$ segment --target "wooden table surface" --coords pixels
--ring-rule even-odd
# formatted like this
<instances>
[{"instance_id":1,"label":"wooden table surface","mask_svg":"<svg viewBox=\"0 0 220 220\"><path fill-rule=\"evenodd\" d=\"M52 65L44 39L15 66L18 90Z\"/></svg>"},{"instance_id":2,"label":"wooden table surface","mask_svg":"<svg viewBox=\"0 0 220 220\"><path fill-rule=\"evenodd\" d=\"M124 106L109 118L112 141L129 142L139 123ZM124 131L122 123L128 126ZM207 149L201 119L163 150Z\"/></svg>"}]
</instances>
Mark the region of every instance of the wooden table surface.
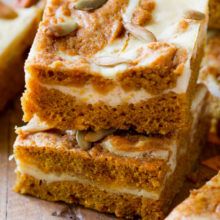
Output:
<instances>
[{"instance_id":1,"label":"wooden table surface","mask_svg":"<svg viewBox=\"0 0 220 220\"><path fill-rule=\"evenodd\" d=\"M56 203L43 201L29 196L25 196L15 193L12 189L15 182L15 161L13 160L9 161L9 156L12 155L13 149L13 143L16 136L14 130L15 125L21 125L21 118L22 114L19 101L14 102L16 103L11 104L5 112L1 113L0 118L0 220L53 220L62 219L85 220L111 220L115 219L111 216L98 213L90 210L72 206L70 207L64 204L60 203ZM176 201L181 201L188 193L190 188L195 187L195 184L199 185L198 182L202 182L203 182L212 176L216 173L209 169L203 167L202 171L196 174L197 177L192 177L197 181L187 181L183 190L181 190L184 196L181 195L177 197ZM214 150L214 154L216 154L216 150ZM220 146L217 151L219 152ZM210 155L210 149L209 151L209 157ZM200 173L204 173L201 175Z\"/></svg>"}]
</instances>

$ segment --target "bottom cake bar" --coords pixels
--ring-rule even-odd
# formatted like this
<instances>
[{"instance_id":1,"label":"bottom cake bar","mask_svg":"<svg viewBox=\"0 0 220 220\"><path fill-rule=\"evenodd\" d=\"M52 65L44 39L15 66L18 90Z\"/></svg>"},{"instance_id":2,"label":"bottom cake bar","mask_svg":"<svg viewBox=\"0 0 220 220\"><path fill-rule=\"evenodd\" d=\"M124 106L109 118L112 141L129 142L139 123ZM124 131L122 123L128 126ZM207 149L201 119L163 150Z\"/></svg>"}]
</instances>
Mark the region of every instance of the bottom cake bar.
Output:
<instances>
[{"instance_id":1,"label":"bottom cake bar","mask_svg":"<svg viewBox=\"0 0 220 220\"><path fill-rule=\"evenodd\" d=\"M182 203L174 209L171 213L166 219L167 220L219 220L220 218L220 173L218 173L218 174L205 184L204 186L197 190L193 190L188 198Z\"/></svg>"},{"instance_id":2,"label":"bottom cake bar","mask_svg":"<svg viewBox=\"0 0 220 220\"><path fill-rule=\"evenodd\" d=\"M182 185L185 177L198 157L206 133L208 120L204 120L205 116L204 110L207 91L204 87L200 87L194 100L192 108L194 117L191 129L187 131L182 131L170 137L149 137L136 134L117 131L98 142L94 143L90 149L84 150L78 147L73 130L64 132L54 130L29 134L25 136L19 135L14 145L14 152L17 165L17 181L15 187L15 191L23 194L27 194L51 201L63 201L67 203L79 204L102 212L114 213L117 217L131 217L138 216L144 219L163 219L169 210L172 200Z\"/></svg>"}]
</instances>

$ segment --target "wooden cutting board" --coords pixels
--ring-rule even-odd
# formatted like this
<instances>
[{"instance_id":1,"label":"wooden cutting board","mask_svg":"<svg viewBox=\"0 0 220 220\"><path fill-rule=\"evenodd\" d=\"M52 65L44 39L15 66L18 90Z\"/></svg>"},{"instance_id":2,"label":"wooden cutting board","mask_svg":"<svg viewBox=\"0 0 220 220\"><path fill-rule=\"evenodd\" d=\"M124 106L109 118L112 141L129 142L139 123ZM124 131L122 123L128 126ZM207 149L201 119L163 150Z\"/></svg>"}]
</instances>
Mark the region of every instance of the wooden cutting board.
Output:
<instances>
[{"instance_id":1,"label":"wooden cutting board","mask_svg":"<svg viewBox=\"0 0 220 220\"><path fill-rule=\"evenodd\" d=\"M25 196L15 193L12 189L15 182L15 164L14 160L9 161L9 156L12 155L13 149L13 143L16 137L14 130L15 125L20 125L22 124L21 120L22 114L19 101L14 102L16 103L11 104L5 112L1 113L0 118L0 220L56 220L60 219L87 220L114 220L115 218L111 216L102 214L86 209L80 207L68 206L64 204L43 201L29 196ZM198 170L192 174L192 179L186 182L181 194L176 199L176 203L181 201L188 193L190 188L200 185L216 173L212 170L200 165ZM214 149L212 154L215 155L219 153L220 147L218 149ZM210 158L210 148L208 154Z\"/></svg>"}]
</instances>

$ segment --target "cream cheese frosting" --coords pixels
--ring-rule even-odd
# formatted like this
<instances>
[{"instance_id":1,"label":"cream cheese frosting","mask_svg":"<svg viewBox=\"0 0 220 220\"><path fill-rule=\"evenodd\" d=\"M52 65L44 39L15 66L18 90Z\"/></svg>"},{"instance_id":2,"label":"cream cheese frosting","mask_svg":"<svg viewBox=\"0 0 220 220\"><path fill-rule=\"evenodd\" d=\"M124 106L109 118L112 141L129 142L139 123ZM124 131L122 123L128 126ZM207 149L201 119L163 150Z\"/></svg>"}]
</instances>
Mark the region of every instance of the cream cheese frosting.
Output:
<instances>
[{"instance_id":1,"label":"cream cheese frosting","mask_svg":"<svg viewBox=\"0 0 220 220\"><path fill-rule=\"evenodd\" d=\"M58 90L64 94L69 95L85 103L90 104L94 104L100 102L106 103L107 104L111 106L115 106L119 105L124 102L129 103L135 104L153 97L154 96L146 92L143 88L139 90L135 91L125 91L120 87L116 87L110 92L106 94L102 94L94 89L92 85L86 85L80 88L68 86L57 85L53 85L45 84L41 83L40 85L45 88Z\"/></svg>"}]
</instances>

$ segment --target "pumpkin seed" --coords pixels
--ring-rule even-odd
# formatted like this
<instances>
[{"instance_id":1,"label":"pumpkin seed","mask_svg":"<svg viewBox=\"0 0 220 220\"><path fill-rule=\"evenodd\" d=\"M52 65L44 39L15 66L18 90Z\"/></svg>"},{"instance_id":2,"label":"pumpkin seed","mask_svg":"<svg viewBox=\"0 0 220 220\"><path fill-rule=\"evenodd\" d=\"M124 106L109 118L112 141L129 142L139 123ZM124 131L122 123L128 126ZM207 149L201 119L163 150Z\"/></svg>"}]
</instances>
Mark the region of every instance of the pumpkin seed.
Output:
<instances>
[{"instance_id":1,"label":"pumpkin seed","mask_svg":"<svg viewBox=\"0 0 220 220\"><path fill-rule=\"evenodd\" d=\"M135 37L140 40L147 42L156 42L157 40L154 34L150 31L143 27L141 27L137 25L133 24L129 22L125 22L127 23L124 23L124 26L127 31Z\"/></svg>"},{"instance_id":2,"label":"pumpkin seed","mask_svg":"<svg viewBox=\"0 0 220 220\"><path fill-rule=\"evenodd\" d=\"M76 140L80 148L84 150L88 150L91 146L91 143L86 141L85 138L85 136L86 132L84 131L77 131L76 134Z\"/></svg>"},{"instance_id":3,"label":"pumpkin seed","mask_svg":"<svg viewBox=\"0 0 220 220\"><path fill-rule=\"evenodd\" d=\"M194 10L188 10L190 11L186 11L184 17L184 18L194 20L199 20L197 21L201 20L204 20L205 18L205 14L201 12Z\"/></svg>"},{"instance_id":4,"label":"pumpkin seed","mask_svg":"<svg viewBox=\"0 0 220 220\"><path fill-rule=\"evenodd\" d=\"M73 32L78 29L79 26L78 25L76 22L68 21L69 22L65 21L67 22L63 22L56 24L50 24L46 29L46 33L51 36L60 37L66 36L67 35Z\"/></svg>"},{"instance_id":5,"label":"pumpkin seed","mask_svg":"<svg viewBox=\"0 0 220 220\"><path fill-rule=\"evenodd\" d=\"M115 131L112 129L108 130L102 130L95 132L88 132L85 136L85 140L89 142L94 142L98 141L102 139L106 136L113 133Z\"/></svg>"},{"instance_id":6,"label":"pumpkin seed","mask_svg":"<svg viewBox=\"0 0 220 220\"><path fill-rule=\"evenodd\" d=\"M108 1L106 0L78 0L76 4L75 3L75 8L79 10L86 10L84 11L94 10L101 7L103 5Z\"/></svg>"}]
</instances>

